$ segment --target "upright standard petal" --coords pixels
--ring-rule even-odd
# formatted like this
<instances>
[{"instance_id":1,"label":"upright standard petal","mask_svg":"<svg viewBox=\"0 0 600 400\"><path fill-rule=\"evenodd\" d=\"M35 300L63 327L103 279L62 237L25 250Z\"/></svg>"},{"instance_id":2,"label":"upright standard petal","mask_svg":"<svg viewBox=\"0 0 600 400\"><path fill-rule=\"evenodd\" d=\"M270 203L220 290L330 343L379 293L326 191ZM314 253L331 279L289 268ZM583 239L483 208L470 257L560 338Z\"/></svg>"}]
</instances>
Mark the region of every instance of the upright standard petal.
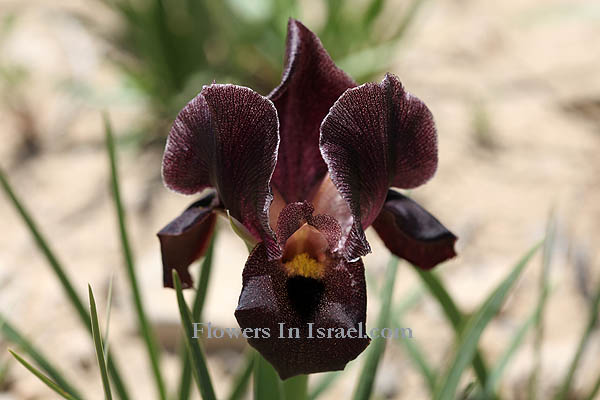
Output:
<instances>
[{"instance_id":1,"label":"upright standard petal","mask_svg":"<svg viewBox=\"0 0 600 400\"><path fill-rule=\"evenodd\" d=\"M346 89L356 86L352 79L336 66L316 35L297 20L290 19L288 25L285 65L281 84L269 94L269 98L274 102L279 114L281 142L277 164L273 178L273 183L288 203L310 199L311 192L321 181L327 171L327 167L323 161L318 146L320 125L332 105Z\"/></svg>"},{"instance_id":2,"label":"upright standard petal","mask_svg":"<svg viewBox=\"0 0 600 400\"><path fill-rule=\"evenodd\" d=\"M180 215L161 230L157 235L160 239L163 267L163 283L165 287L173 287L172 274L173 269L177 270L184 288L192 287L193 282L187 268L205 253L213 233L216 219L214 211L218 201L213 190L193 204Z\"/></svg>"},{"instance_id":3,"label":"upright standard petal","mask_svg":"<svg viewBox=\"0 0 600 400\"><path fill-rule=\"evenodd\" d=\"M250 255L243 272L243 287L235 314L240 327L250 333L247 341L272 364L283 380L296 375L343 369L346 363L357 357L369 343L365 328L366 306L366 288L362 261L348 263L341 258L331 259L322 278L316 279L299 276L289 276L279 260L269 261L263 244L259 244Z\"/></svg>"},{"instance_id":4,"label":"upright standard petal","mask_svg":"<svg viewBox=\"0 0 600 400\"><path fill-rule=\"evenodd\" d=\"M446 228L433 216L411 199L395 191L390 190L382 210L373 223L373 227L391 252L397 256L405 259L417 266L424 269L430 269L442 262L456 255L454 248L457 237Z\"/></svg>"},{"instance_id":5,"label":"upright standard petal","mask_svg":"<svg viewBox=\"0 0 600 400\"><path fill-rule=\"evenodd\" d=\"M350 208L353 218L353 225L345 244L345 257L351 259L367 254L370 250L363 230L373 222L381 210L389 187L413 188L422 184L432 177L437 167L437 142L435 126L431 113L424 103L404 90L403 86L395 76L388 74L380 84L369 83L345 92L331 109L321 126L320 148L324 159L328 166L331 179Z\"/></svg>"},{"instance_id":6,"label":"upright standard petal","mask_svg":"<svg viewBox=\"0 0 600 400\"><path fill-rule=\"evenodd\" d=\"M255 238L266 242L270 257L276 258L281 254L269 222L269 207L273 198L270 188L270 180L276 164L279 139L277 112L272 102L248 88L232 85L213 84L207 87L181 111L175 122L168 139L163 162L163 176L166 185L173 190L188 194L195 193L207 187L215 187L221 201L231 216L241 223Z\"/></svg>"}]
</instances>

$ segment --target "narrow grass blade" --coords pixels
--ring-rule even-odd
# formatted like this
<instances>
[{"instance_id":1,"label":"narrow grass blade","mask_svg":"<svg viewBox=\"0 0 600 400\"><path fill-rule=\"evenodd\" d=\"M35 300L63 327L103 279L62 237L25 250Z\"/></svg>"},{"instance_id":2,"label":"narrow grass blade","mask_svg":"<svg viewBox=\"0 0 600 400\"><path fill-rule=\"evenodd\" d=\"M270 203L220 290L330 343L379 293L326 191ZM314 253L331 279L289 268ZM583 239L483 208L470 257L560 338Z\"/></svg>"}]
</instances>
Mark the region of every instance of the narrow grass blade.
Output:
<instances>
[{"instance_id":1,"label":"narrow grass blade","mask_svg":"<svg viewBox=\"0 0 600 400\"><path fill-rule=\"evenodd\" d=\"M191 334L193 331L192 320L192 316L183 296L180 278L175 270L173 270L173 277L181 319L185 335L184 335L192 363L192 371L199 390L204 400L212 400L216 399L213 387L208 370L206 365L206 361L198 340L193 338Z\"/></svg>"},{"instance_id":2,"label":"narrow grass blade","mask_svg":"<svg viewBox=\"0 0 600 400\"><path fill-rule=\"evenodd\" d=\"M503 372L510 361L522 344L526 334L529 330L539 318L539 314L541 313L545 303L541 296L536 306L530 316L526 319L515 333L507 348L499 359L494 367L490 372L485 388L483 390L483 398L491 398L498 389Z\"/></svg>"},{"instance_id":3,"label":"narrow grass blade","mask_svg":"<svg viewBox=\"0 0 600 400\"><path fill-rule=\"evenodd\" d=\"M80 391L76 390L64 377L62 373L54 366L50 362L43 354L2 315L0 313L0 332L6 339L19 347L21 351L29 355L42 370L54 381L67 392L76 397L81 398Z\"/></svg>"},{"instance_id":4,"label":"narrow grass blade","mask_svg":"<svg viewBox=\"0 0 600 400\"><path fill-rule=\"evenodd\" d=\"M201 318L204 306L213 264L214 249L217 237L217 233L215 231L207 250L199 272L198 286L192 309L192 316L194 320L198 320Z\"/></svg>"},{"instance_id":5,"label":"narrow grass blade","mask_svg":"<svg viewBox=\"0 0 600 400\"><path fill-rule=\"evenodd\" d=\"M17 354L11 350L8 351L13 355L13 357L51 389L63 398L69 400L77 400L78 398L70 394L54 382L33 366L30 364Z\"/></svg>"},{"instance_id":6,"label":"narrow grass blade","mask_svg":"<svg viewBox=\"0 0 600 400\"><path fill-rule=\"evenodd\" d=\"M386 339L381 337L373 339L370 345L356 389L353 396L353 400L365 400L370 399L378 366L385 349ZM377 328L382 329L389 326L391 306L392 306L392 298L397 272L399 260L393 255L388 264L385 276L384 284L381 294L381 305L377 322Z\"/></svg>"},{"instance_id":7,"label":"narrow grass blade","mask_svg":"<svg viewBox=\"0 0 600 400\"><path fill-rule=\"evenodd\" d=\"M105 398L107 400L112 400L112 395L108 375L107 368L104 356L104 352L98 319L96 305L91 286L88 285L89 300L91 316L91 324L96 354L100 370L104 392Z\"/></svg>"},{"instance_id":8,"label":"narrow grass blade","mask_svg":"<svg viewBox=\"0 0 600 400\"><path fill-rule=\"evenodd\" d=\"M511 272L491 294L473 316L466 321L463 331L461 333L455 356L448 369L443 380L442 379L435 393L433 398L439 400L444 400L453 399L456 393L460 379L464 370L471 362L476 352L478 341L485 328L497 313L500 309L506 297L528 263L539 248L541 244L536 244L516 265Z\"/></svg>"},{"instance_id":9,"label":"narrow grass blade","mask_svg":"<svg viewBox=\"0 0 600 400\"><path fill-rule=\"evenodd\" d=\"M244 361L241 366L240 370L237 372L235 377L231 386L231 391L227 399L230 400L239 400L243 399L248 387L252 373L254 364L254 355L250 350L246 355Z\"/></svg>"},{"instance_id":10,"label":"narrow grass blade","mask_svg":"<svg viewBox=\"0 0 600 400\"><path fill-rule=\"evenodd\" d=\"M584 397L585 400L592 400L597 399L597 394L600 393L600 373L593 387L588 396Z\"/></svg>"},{"instance_id":11,"label":"narrow grass blade","mask_svg":"<svg viewBox=\"0 0 600 400\"><path fill-rule=\"evenodd\" d=\"M254 400L285 400L283 393L282 383L277 374L277 373L268 361L263 358L258 352L255 352L254 359L254 370L253 374L254 394Z\"/></svg>"},{"instance_id":12,"label":"narrow grass blade","mask_svg":"<svg viewBox=\"0 0 600 400\"><path fill-rule=\"evenodd\" d=\"M104 356L106 360L108 358L108 354L109 344L108 340L110 324L110 317L112 309L112 302L113 286L114 274L111 274L111 278L110 278L106 303L107 305L106 317L105 328L103 337L102 342L104 345Z\"/></svg>"},{"instance_id":13,"label":"narrow grass blade","mask_svg":"<svg viewBox=\"0 0 600 400\"><path fill-rule=\"evenodd\" d=\"M405 348L414 365L417 367L419 373L421 374L430 393L434 392L437 374L429 364L426 359L424 353L415 341L407 338L402 338L398 337L399 341ZM402 329L402 318L403 314L416 305L420 300L423 294L423 288L418 288L418 289L409 294L406 298L395 307L391 317L391 326L395 329Z\"/></svg>"},{"instance_id":14,"label":"narrow grass blade","mask_svg":"<svg viewBox=\"0 0 600 400\"><path fill-rule=\"evenodd\" d=\"M39 249L44 255L53 271L59 280L67 297L76 310L81 319L85 321L89 328L89 316L82 302L76 292L62 265L57 258L38 228L36 224L20 200L16 196L13 190L5 176L3 171L0 169L0 184L18 212L31 233Z\"/></svg>"},{"instance_id":15,"label":"narrow grass blade","mask_svg":"<svg viewBox=\"0 0 600 400\"><path fill-rule=\"evenodd\" d=\"M454 301L445 288L442 283L435 274L429 271L425 271L415 267L414 269L419 275L425 285L438 302L454 329L456 334L460 335L463 323L466 318L458 308ZM487 379L487 367L479 350L477 350L473 361L473 368L478 379L481 385L484 386Z\"/></svg>"},{"instance_id":16,"label":"narrow grass blade","mask_svg":"<svg viewBox=\"0 0 600 400\"><path fill-rule=\"evenodd\" d=\"M395 42L401 39L405 34L407 30L416 18L420 9L425 2L425 0L413 0L408 9L404 15L402 21L398 25L398 27L391 39L392 42Z\"/></svg>"},{"instance_id":17,"label":"narrow grass blade","mask_svg":"<svg viewBox=\"0 0 600 400\"><path fill-rule=\"evenodd\" d=\"M9 360L3 360L1 361L0 362L0 390L1 392L4 388L10 368L11 364L10 365ZM1 321L0 324L1 326Z\"/></svg>"},{"instance_id":18,"label":"narrow grass blade","mask_svg":"<svg viewBox=\"0 0 600 400\"><path fill-rule=\"evenodd\" d=\"M341 375L341 371L333 371L335 372L330 372L326 374L321 378L310 392L308 396L309 400L314 400L318 398L325 392L330 388L337 378ZM345 370L347 370L347 366Z\"/></svg>"},{"instance_id":19,"label":"narrow grass blade","mask_svg":"<svg viewBox=\"0 0 600 400\"><path fill-rule=\"evenodd\" d=\"M192 309L192 321L200 321L205 301L210 275L212 268L214 248L216 240L217 233L215 232L206 253L199 272L198 286ZM181 356L182 361L180 382L178 391L180 400L186 400L190 398L192 374L191 367L191 363L187 349L184 344L182 349Z\"/></svg>"},{"instance_id":20,"label":"narrow grass blade","mask_svg":"<svg viewBox=\"0 0 600 400\"><path fill-rule=\"evenodd\" d=\"M535 327L534 350L534 361L528 385L528 400L535 400L537 396L538 386L539 372L541 368L541 351L544 338L544 313L545 307L549 293L549 278L556 234L556 220L554 211L551 211L546 228L545 240L542 255L542 271L540 275L539 288L539 295L540 311L536 314Z\"/></svg>"},{"instance_id":21,"label":"narrow grass blade","mask_svg":"<svg viewBox=\"0 0 600 400\"><path fill-rule=\"evenodd\" d=\"M308 375L299 375L283 381L283 388L284 396L285 400L307 400Z\"/></svg>"},{"instance_id":22,"label":"narrow grass blade","mask_svg":"<svg viewBox=\"0 0 600 400\"><path fill-rule=\"evenodd\" d=\"M369 31L371 26L375 20L380 14L382 10L386 0L371 0L367 8L367 9L363 15L363 19L362 21L365 31Z\"/></svg>"},{"instance_id":23,"label":"narrow grass blade","mask_svg":"<svg viewBox=\"0 0 600 400\"><path fill-rule=\"evenodd\" d=\"M423 378L430 393L434 393L437 377L436 373L426 360L423 352L414 339L404 338L399 338L400 343L404 346L411 360ZM402 325L400 317L398 316L392 321L392 327L396 329L401 329Z\"/></svg>"},{"instance_id":24,"label":"narrow grass blade","mask_svg":"<svg viewBox=\"0 0 600 400\"><path fill-rule=\"evenodd\" d=\"M76 311L79 318L91 336L90 317L85 307L83 302L77 294L61 263L60 263L44 237L41 233L33 219L13 190L1 169L0 170L0 184L11 201L32 235L38 247L46 259L51 268L57 277L69 301ZM109 353L108 362L108 366L115 389L122 400L129 400L129 395L116 364Z\"/></svg>"},{"instance_id":25,"label":"narrow grass blade","mask_svg":"<svg viewBox=\"0 0 600 400\"><path fill-rule=\"evenodd\" d=\"M159 365L159 354L157 348L154 334L148 322L144 308L134 266L132 251L129 242L125 219L125 211L122 204L120 191L116 153L112 130L108 117L104 114L104 119L106 143L110 163L112 192L118 220L120 238L127 274L131 289L139 327L144 340L150 361L158 394L161 400L167 400L166 391Z\"/></svg>"},{"instance_id":26,"label":"narrow grass blade","mask_svg":"<svg viewBox=\"0 0 600 400\"><path fill-rule=\"evenodd\" d=\"M572 383L574 376L582 356L587 345L590 337L598 321L598 316L600 312L600 284L599 284L590 309L589 312L588 321L585 329L581 337L575 354L570 364L567 372L564 378L559 391L555 397L556 400L563 399L567 399Z\"/></svg>"}]
</instances>

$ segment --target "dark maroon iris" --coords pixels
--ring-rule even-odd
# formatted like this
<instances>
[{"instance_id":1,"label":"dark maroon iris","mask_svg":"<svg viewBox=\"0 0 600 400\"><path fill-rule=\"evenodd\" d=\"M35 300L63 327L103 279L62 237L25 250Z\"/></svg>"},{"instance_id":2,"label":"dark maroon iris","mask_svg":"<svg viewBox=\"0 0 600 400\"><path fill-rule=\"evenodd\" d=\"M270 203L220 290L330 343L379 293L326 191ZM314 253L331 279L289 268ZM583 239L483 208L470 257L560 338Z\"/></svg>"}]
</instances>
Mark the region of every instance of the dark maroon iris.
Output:
<instances>
[{"instance_id":1,"label":"dark maroon iris","mask_svg":"<svg viewBox=\"0 0 600 400\"><path fill-rule=\"evenodd\" d=\"M235 316L242 328L268 328L271 336L250 338L248 342L270 361L284 379L293 375L341 369L364 350L370 340L363 336L366 313L366 290L361 257L371 252L363 230L372 225L391 252L422 268L431 268L454 255L455 236L419 205L389 187L414 188L432 178L437 166L437 139L432 115L424 103L407 92L396 77L388 74L381 83L369 83L358 86L334 64L316 36L297 20L289 21L284 75L281 84L266 97L241 86L215 84L207 86L181 111L170 132L163 159L163 177L167 187L184 194L204 193L201 198L160 232L165 286L172 286L171 270L177 270L185 287L193 286L187 267L203 254L214 228L215 212L219 210L227 212L235 228L253 247L243 271L243 286ZM353 338L339 332L356 332ZM317 332L327 332L326 337L318 337Z\"/></svg>"}]
</instances>

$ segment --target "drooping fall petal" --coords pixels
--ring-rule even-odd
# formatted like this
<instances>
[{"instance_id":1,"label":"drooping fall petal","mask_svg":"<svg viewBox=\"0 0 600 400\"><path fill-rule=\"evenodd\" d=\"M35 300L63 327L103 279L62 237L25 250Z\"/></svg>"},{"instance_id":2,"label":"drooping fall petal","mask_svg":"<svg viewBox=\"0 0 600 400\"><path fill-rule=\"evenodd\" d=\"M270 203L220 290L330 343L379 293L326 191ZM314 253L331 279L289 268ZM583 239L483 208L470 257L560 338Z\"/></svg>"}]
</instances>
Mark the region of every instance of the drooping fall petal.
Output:
<instances>
[{"instance_id":1,"label":"drooping fall petal","mask_svg":"<svg viewBox=\"0 0 600 400\"><path fill-rule=\"evenodd\" d=\"M417 266L424 269L430 269L442 262L456 255L454 248L457 237L448 230L433 216L411 199L395 191L390 190L382 210L380 214L373 223L373 227L391 252L397 256L405 259Z\"/></svg>"},{"instance_id":2,"label":"drooping fall petal","mask_svg":"<svg viewBox=\"0 0 600 400\"><path fill-rule=\"evenodd\" d=\"M309 199L311 191L318 185L327 171L327 167L323 161L318 146L320 125L332 105L346 89L356 86L352 79L336 66L322 45L318 37L297 20L289 19L284 71L281 84L267 96L274 102L279 115L281 140L278 160L272 182L288 203Z\"/></svg>"},{"instance_id":3,"label":"drooping fall petal","mask_svg":"<svg viewBox=\"0 0 600 400\"><path fill-rule=\"evenodd\" d=\"M163 267L163 283L165 287L173 287L172 276L172 269L176 270L181 278L183 288L193 287L193 282L187 268L205 253L213 233L216 219L214 210L218 202L213 190L194 203L179 216L162 229L157 235L160 239Z\"/></svg>"},{"instance_id":4,"label":"drooping fall petal","mask_svg":"<svg viewBox=\"0 0 600 400\"><path fill-rule=\"evenodd\" d=\"M288 275L280 261L269 261L263 244L259 244L250 255L243 272L243 286L235 316L241 328L269 330L269 338L262 334L248 339L249 344L259 351L275 368L282 379L297 375L343 369L346 363L359 355L369 343L369 338L359 336L359 329L365 335L366 291L362 261L348 263L341 258L330 261L336 265L327 265L324 276L320 279ZM332 337L317 337L320 329ZM348 332L355 337L346 336L341 337L340 331Z\"/></svg>"},{"instance_id":5,"label":"drooping fall petal","mask_svg":"<svg viewBox=\"0 0 600 400\"><path fill-rule=\"evenodd\" d=\"M277 113L273 103L250 89L238 86L213 84L208 86L181 111L174 124L168 139L163 162L163 175L166 186L176 191L188 194L196 193L207 187L216 187L219 198L231 216L237 220L256 238L266 242L270 257L276 258L281 254L269 224L268 210L273 197L270 188L270 181L276 162L279 139Z\"/></svg>"},{"instance_id":6,"label":"drooping fall petal","mask_svg":"<svg viewBox=\"0 0 600 400\"><path fill-rule=\"evenodd\" d=\"M321 127L320 147L324 159L328 166L331 179L350 208L353 218L353 224L345 245L345 253L348 260L368 254L370 250L363 230L373 222L382 208L389 187L413 188L422 184L432 177L437 167L437 142L435 126L431 112L419 99L409 94L395 76L388 74L380 84L369 83L345 92L330 110Z\"/></svg>"}]
</instances>

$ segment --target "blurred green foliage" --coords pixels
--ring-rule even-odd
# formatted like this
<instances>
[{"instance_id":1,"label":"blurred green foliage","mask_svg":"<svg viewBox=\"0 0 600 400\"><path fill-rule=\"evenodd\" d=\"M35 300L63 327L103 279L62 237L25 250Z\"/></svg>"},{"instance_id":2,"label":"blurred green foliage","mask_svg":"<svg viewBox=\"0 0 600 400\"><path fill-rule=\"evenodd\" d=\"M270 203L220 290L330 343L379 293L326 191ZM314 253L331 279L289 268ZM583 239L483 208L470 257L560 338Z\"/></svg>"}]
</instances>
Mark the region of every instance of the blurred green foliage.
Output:
<instances>
[{"instance_id":1,"label":"blurred green foliage","mask_svg":"<svg viewBox=\"0 0 600 400\"><path fill-rule=\"evenodd\" d=\"M218 0L100 0L117 13L121 22L120 29L105 35L116 51L113 58L123 69L134 87L146 97L152 109L152 126L162 130L161 136L168 131L164 125L156 125L156 119L169 124L181 108L201 90L202 85L215 81L235 83L250 87L265 95L276 86L280 79L284 56L287 21L290 16L304 21L303 16L311 16L310 21L321 17L321 23L308 24L320 37L335 61L359 82L373 78L387 69L395 47L424 0L406 0L399 9L385 0L352 1L334 0L303 2L292 0ZM384 15L386 8L392 8L395 12Z\"/></svg>"}]
</instances>

